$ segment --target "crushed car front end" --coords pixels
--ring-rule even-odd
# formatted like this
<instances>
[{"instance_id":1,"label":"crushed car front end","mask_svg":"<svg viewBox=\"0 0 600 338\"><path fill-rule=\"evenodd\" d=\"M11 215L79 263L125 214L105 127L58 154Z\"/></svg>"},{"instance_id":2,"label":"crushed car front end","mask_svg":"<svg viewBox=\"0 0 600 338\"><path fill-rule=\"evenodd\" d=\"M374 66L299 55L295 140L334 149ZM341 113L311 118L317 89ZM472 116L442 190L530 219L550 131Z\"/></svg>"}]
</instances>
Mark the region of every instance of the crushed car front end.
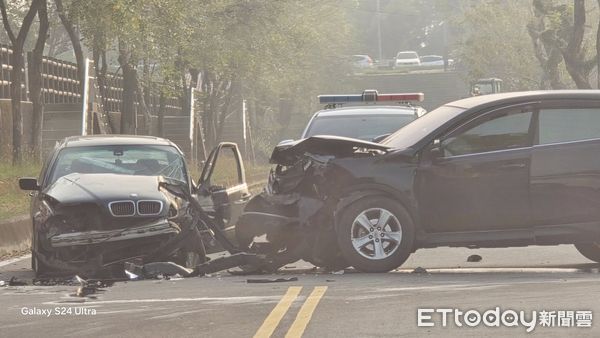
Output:
<instances>
[{"instance_id":1,"label":"crushed car front end","mask_svg":"<svg viewBox=\"0 0 600 338\"><path fill-rule=\"evenodd\" d=\"M373 182L372 170L390 149L385 145L342 137L326 136L316 136L299 141L280 145L275 148L270 160L274 165L269 175L268 184L264 191L249 202L240 220L237 230L239 243L243 246L256 246L262 248L267 248L273 252L294 251L293 258L305 260L319 266L334 270L348 266L337 246L335 227L336 213L348 203L348 198L354 198L349 192L349 188L362 184L368 184Z\"/></svg>"},{"instance_id":2,"label":"crushed car front end","mask_svg":"<svg viewBox=\"0 0 600 338\"><path fill-rule=\"evenodd\" d=\"M35 268L38 274L63 274L68 272L92 275L128 260L157 260L173 253L164 248L170 241L179 236L191 220L187 211L187 202L158 187L162 177L152 176L137 176L110 174L83 174L73 173L60 178L53 185L42 191L36 207L33 211L34 234L33 249Z\"/></svg>"}]
</instances>

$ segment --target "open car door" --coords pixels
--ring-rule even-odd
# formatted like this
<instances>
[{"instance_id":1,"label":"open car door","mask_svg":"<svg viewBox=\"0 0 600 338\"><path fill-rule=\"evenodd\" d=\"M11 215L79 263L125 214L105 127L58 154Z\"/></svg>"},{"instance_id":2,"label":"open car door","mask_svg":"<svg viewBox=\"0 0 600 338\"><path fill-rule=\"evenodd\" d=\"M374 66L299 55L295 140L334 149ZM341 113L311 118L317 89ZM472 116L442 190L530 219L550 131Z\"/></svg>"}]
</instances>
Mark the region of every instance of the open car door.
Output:
<instances>
[{"instance_id":1,"label":"open car door","mask_svg":"<svg viewBox=\"0 0 600 338\"><path fill-rule=\"evenodd\" d=\"M222 142L211 151L202 172L198 187L198 197L202 204L208 203L213 204L206 209L210 216L214 217L215 223L221 227L227 237L232 243L236 243L235 236L235 226L238 220L251 196L246 183L244 165L236 143Z\"/></svg>"}]
</instances>

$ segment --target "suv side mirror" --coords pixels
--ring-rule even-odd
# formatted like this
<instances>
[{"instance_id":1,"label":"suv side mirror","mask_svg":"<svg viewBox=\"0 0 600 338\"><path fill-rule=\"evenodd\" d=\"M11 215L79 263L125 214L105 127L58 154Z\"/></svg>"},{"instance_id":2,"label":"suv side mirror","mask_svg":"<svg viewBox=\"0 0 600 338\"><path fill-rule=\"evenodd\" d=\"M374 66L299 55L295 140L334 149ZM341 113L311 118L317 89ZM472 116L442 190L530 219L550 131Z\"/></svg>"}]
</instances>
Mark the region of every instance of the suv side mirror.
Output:
<instances>
[{"instance_id":1,"label":"suv side mirror","mask_svg":"<svg viewBox=\"0 0 600 338\"><path fill-rule=\"evenodd\" d=\"M36 178L25 177L19 179L19 186L21 190L27 190L29 191L40 190L40 186L39 186Z\"/></svg>"}]
</instances>

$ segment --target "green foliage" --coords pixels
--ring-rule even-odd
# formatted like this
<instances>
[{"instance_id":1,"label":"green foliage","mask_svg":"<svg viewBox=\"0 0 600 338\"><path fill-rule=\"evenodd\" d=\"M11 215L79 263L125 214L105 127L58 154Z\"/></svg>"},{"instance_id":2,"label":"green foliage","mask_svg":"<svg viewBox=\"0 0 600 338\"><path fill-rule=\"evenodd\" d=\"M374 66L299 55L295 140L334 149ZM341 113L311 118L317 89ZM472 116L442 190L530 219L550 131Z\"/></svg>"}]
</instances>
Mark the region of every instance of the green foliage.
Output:
<instances>
[{"instance_id":1,"label":"green foliage","mask_svg":"<svg viewBox=\"0 0 600 338\"><path fill-rule=\"evenodd\" d=\"M38 164L32 162L30 163L24 163L20 165L14 166L8 163L4 163L0 164L0 221L10 217L27 213L29 197L28 193L19 189L18 184L18 178L23 177L36 177L39 173L40 168Z\"/></svg>"},{"instance_id":2,"label":"green foliage","mask_svg":"<svg viewBox=\"0 0 600 338\"><path fill-rule=\"evenodd\" d=\"M503 79L505 90L526 90L537 89L541 71L539 64L535 57L531 41L526 26L532 16L531 3L518 0L508 0L506 1L480 1L466 9L463 14L453 21L453 25L460 28L462 38L454 45L455 53L462 67L466 68L471 80L487 77L497 77Z\"/></svg>"}]
</instances>

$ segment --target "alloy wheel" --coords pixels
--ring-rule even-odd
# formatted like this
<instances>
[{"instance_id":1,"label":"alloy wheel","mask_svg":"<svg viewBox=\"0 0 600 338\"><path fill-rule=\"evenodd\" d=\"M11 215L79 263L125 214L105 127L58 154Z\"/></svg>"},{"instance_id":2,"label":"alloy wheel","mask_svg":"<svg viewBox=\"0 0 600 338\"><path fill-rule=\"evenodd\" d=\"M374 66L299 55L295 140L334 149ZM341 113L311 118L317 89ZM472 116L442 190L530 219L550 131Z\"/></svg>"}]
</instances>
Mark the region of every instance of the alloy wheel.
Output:
<instances>
[{"instance_id":1,"label":"alloy wheel","mask_svg":"<svg viewBox=\"0 0 600 338\"><path fill-rule=\"evenodd\" d=\"M402 228L398 219L394 214L387 210L382 208L370 208L360 213L354 220L351 228L352 244L355 250L364 257L371 260L379 260L384 259L392 255L400 246L402 238Z\"/></svg>"}]
</instances>

